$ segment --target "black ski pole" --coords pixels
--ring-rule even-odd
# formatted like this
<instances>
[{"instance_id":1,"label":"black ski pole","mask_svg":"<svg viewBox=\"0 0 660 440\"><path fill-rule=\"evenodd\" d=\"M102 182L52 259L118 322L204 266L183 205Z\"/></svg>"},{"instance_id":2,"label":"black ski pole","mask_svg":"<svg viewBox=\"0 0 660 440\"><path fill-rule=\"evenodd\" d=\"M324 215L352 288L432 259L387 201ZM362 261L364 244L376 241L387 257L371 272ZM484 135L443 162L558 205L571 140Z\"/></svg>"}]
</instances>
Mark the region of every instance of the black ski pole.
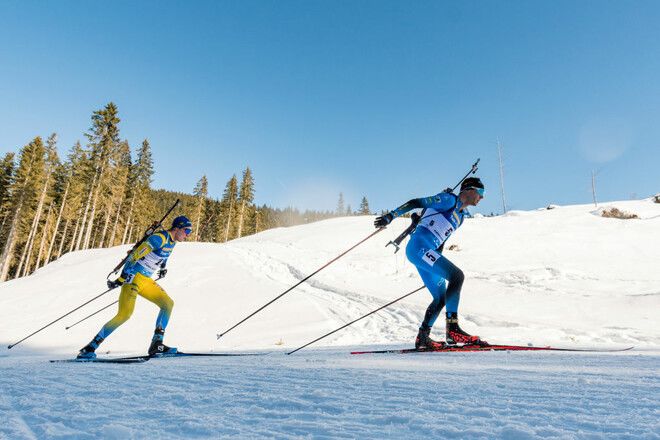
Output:
<instances>
[{"instance_id":1,"label":"black ski pole","mask_svg":"<svg viewBox=\"0 0 660 440\"><path fill-rule=\"evenodd\" d=\"M118 303L120 301L118 300L117 300L112 303L102 308L91 314L71 325L67 327L65 327L65 330L67 330L86 320L108 308Z\"/></svg>"},{"instance_id":2,"label":"black ski pole","mask_svg":"<svg viewBox=\"0 0 660 440\"><path fill-rule=\"evenodd\" d=\"M218 340L226 334L264 309L312 277L351 251L386 228L382 227L373 232L353 246L336 257L288 289L244 318L222 333L217 334L217 338Z\"/></svg>"},{"instance_id":3,"label":"black ski pole","mask_svg":"<svg viewBox=\"0 0 660 440\"><path fill-rule=\"evenodd\" d=\"M426 286L422 286L388 303L346 324L316 339L290 352L286 353L288 355L292 354L300 350L345 328L353 324L358 321L363 319L393 304L423 289Z\"/></svg>"},{"instance_id":4,"label":"black ski pole","mask_svg":"<svg viewBox=\"0 0 660 440\"><path fill-rule=\"evenodd\" d=\"M15 343L8 346L8 349L10 349L24 341L40 332L74 312L109 292L114 289L109 289L91 299L79 306L65 314L34 332Z\"/></svg>"},{"instance_id":5,"label":"black ski pole","mask_svg":"<svg viewBox=\"0 0 660 440\"><path fill-rule=\"evenodd\" d=\"M110 304L109 304L93 313L80 320L73 324L67 327L65 327L65 331L88 319L95 315L112 306L118 303L120 301L118 300L117 300ZM156 281L163 277L160 277L160 276L156 278Z\"/></svg>"},{"instance_id":6,"label":"black ski pole","mask_svg":"<svg viewBox=\"0 0 660 440\"><path fill-rule=\"evenodd\" d=\"M121 269L128 259L131 253L145 241L155 232L158 227L162 227L162 223L176 207L180 203L180 199L177 199L173 206L172 206L160 220L155 222L146 229L141 239L137 242L134 245L127 253L127 254L117 266L108 274L107 278L116 273Z\"/></svg>"}]
</instances>

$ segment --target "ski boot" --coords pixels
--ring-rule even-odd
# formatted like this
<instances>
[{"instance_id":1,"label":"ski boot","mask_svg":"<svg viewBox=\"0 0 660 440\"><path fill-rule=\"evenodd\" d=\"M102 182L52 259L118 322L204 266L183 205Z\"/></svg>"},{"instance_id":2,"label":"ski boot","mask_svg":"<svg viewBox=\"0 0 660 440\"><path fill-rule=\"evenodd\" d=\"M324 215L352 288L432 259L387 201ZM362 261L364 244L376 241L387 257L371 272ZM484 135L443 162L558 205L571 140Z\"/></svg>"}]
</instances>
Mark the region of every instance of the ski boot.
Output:
<instances>
[{"instance_id":1,"label":"ski boot","mask_svg":"<svg viewBox=\"0 0 660 440\"><path fill-rule=\"evenodd\" d=\"M445 343L434 340L430 338L430 334L431 328L420 328L417 336L415 342L415 349L420 350L436 350L441 349L445 347Z\"/></svg>"},{"instance_id":2,"label":"ski boot","mask_svg":"<svg viewBox=\"0 0 660 440\"><path fill-rule=\"evenodd\" d=\"M149 356L174 355L178 352L176 348L167 346L163 343L164 331L162 328L158 327L155 331L152 340L151 344L148 350Z\"/></svg>"},{"instance_id":3,"label":"ski boot","mask_svg":"<svg viewBox=\"0 0 660 440\"><path fill-rule=\"evenodd\" d=\"M448 313L446 321L446 342L450 345L462 344L467 345L476 345L485 346L489 344L481 340L479 336L470 335L459 327L457 313Z\"/></svg>"},{"instance_id":4,"label":"ski boot","mask_svg":"<svg viewBox=\"0 0 660 440\"><path fill-rule=\"evenodd\" d=\"M80 350L77 356L77 359L95 359L96 357L95 351L102 342L105 339L97 335L91 342Z\"/></svg>"}]
</instances>

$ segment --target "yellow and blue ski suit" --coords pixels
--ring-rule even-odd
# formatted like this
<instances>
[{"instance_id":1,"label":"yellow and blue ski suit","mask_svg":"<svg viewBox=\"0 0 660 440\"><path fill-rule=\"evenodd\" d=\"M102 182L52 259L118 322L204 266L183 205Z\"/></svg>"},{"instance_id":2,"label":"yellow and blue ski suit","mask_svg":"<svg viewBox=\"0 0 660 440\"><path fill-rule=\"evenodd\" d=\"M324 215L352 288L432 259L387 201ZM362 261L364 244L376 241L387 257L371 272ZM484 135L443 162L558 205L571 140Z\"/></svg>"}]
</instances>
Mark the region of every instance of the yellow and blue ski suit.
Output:
<instances>
[{"instance_id":1,"label":"yellow and blue ski suit","mask_svg":"<svg viewBox=\"0 0 660 440\"><path fill-rule=\"evenodd\" d=\"M104 339L130 318L133 312L137 295L141 296L160 307L160 311L156 321L156 327L164 330L167 326L173 307L174 302L167 294L151 277L156 270L164 269L167 261L176 243L168 231L159 231L152 235L132 252L123 268L121 275L118 280L123 283L119 299L119 305L117 314L103 326L97 336Z\"/></svg>"}]
</instances>

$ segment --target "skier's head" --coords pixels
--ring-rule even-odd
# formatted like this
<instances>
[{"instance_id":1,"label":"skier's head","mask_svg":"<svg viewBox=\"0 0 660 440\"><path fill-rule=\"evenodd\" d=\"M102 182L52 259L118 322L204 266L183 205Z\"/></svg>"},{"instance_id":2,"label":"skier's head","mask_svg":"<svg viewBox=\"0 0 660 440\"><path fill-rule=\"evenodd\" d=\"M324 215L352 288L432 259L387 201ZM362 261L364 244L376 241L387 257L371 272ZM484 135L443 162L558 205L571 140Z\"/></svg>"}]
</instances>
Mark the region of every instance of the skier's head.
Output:
<instances>
[{"instance_id":1,"label":"skier's head","mask_svg":"<svg viewBox=\"0 0 660 440\"><path fill-rule=\"evenodd\" d=\"M182 215L177 217L173 220L172 225L170 231L175 241L184 241L192 232L192 223L187 217Z\"/></svg>"},{"instance_id":2,"label":"skier's head","mask_svg":"<svg viewBox=\"0 0 660 440\"><path fill-rule=\"evenodd\" d=\"M477 177L468 177L462 182L459 196L460 196L464 206L476 206L479 202L484 196L484 186L481 180Z\"/></svg>"}]
</instances>

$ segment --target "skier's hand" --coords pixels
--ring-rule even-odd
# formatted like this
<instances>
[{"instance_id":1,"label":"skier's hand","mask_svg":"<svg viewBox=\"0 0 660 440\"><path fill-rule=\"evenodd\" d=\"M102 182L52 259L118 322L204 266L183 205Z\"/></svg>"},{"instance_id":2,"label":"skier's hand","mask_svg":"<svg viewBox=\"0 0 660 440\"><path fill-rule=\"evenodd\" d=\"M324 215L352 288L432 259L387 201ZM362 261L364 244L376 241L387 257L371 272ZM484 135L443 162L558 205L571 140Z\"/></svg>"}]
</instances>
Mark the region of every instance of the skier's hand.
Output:
<instances>
[{"instance_id":1,"label":"skier's hand","mask_svg":"<svg viewBox=\"0 0 660 440\"><path fill-rule=\"evenodd\" d=\"M381 228L387 226L393 220L394 216L390 213L377 217L374 222L374 226L377 228Z\"/></svg>"},{"instance_id":2,"label":"skier's hand","mask_svg":"<svg viewBox=\"0 0 660 440\"><path fill-rule=\"evenodd\" d=\"M109 289L113 289L121 286L123 283L118 279L116 280L107 280L107 285Z\"/></svg>"},{"instance_id":3,"label":"skier's hand","mask_svg":"<svg viewBox=\"0 0 660 440\"><path fill-rule=\"evenodd\" d=\"M165 277L167 273L167 269L165 268L161 268L158 273L158 279L163 278Z\"/></svg>"}]
</instances>

